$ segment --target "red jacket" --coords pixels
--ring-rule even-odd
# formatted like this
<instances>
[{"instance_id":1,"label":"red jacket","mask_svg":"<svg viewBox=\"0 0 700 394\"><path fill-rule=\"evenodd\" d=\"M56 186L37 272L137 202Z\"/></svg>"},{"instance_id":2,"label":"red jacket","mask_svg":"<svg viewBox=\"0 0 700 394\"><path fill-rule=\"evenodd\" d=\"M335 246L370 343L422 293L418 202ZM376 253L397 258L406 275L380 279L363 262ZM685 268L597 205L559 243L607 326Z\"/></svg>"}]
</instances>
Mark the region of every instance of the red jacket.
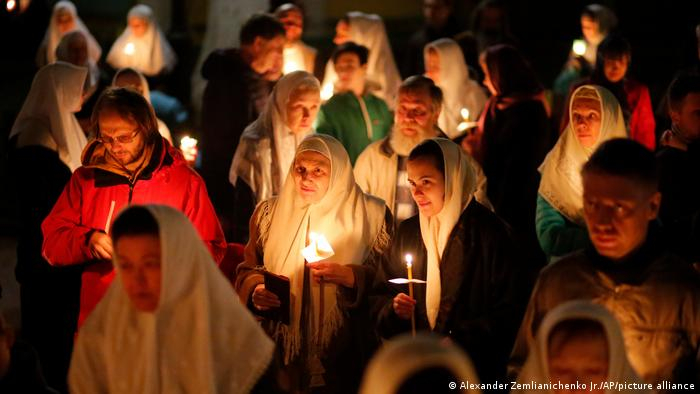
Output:
<instances>
[{"instance_id":1,"label":"red jacket","mask_svg":"<svg viewBox=\"0 0 700 394\"><path fill-rule=\"evenodd\" d=\"M110 226L119 212L131 204L145 204L154 203L172 206L182 211L191 221L208 247L217 263L223 259L227 245L215 212L209 198L203 181L198 174L187 165L181 153L162 139L156 143L150 161L131 186L126 176L111 172L94 164L98 159L96 152L104 148L96 141L86 147L83 154L83 166L75 171L52 210L41 225L44 238L42 252L49 263L55 266L62 266L86 263L82 277L81 300L79 326L105 294L114 276L111 261L95 261L88 248L87 238L95 231L105 231L111 205L114 201L114 209Z\"/></svg>"}]
</instances>

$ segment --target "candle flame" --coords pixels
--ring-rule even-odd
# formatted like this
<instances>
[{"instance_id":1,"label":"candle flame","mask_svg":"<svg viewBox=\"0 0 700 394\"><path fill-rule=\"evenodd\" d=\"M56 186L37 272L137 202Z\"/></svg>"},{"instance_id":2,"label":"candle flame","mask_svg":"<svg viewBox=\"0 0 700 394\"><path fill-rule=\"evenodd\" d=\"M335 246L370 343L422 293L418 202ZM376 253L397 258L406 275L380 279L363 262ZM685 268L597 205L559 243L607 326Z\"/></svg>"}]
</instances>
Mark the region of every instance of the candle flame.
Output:
<instances>
[{"instance_id":1,"label":"candle flame","mask_svg":"<svg viewBox=\"0 0 700 394\"><path fill-rule=\"evenodd\" d=\"M411 254L407 254L405 255L406 265L408 267L412 267L412 261L413 259Z\"/></svg>"},{"instance_id":2,"label":"candle flame","mask_svg":"<svg viewBox=\"0 0 700 394\"><path fill-rule=\"evenodd\" d=\"M310 241L309 245L302 250L302 254L305 258L307 262L316 262L334 256L334 251L324 235L310 231L308 235Z\"/></svg>"},{"instance_id":3,"label":"candle flame","mask_svg":"<svg viewBox=\"0 0 700 394\"><path fill-rule=\"evenodd\" d=\"M197 139L192 138L188 136L184 136L180 142L180 149L185 157L186 161L191 162L195 162L197 155L197 146L198 142Z\"/></svg>"},{"instance_id":4,"label":"candle flame","mask_svg":"<svg viewBox=\"0 0 700 394\"><path fill-rule=\"evenodd\" d=\"M283 70L283 74L288 74L295 71L301 70L301 68L298 63L292 60L286 60L284 64Z\"/></svg>"},{"instance_id":5,"label":"candle flame","mask_svg":"<svg viewBox=\"0 0 700 394\"><path fill-rule=\"evenodd\" d=\"M16 7L16 1L14 0L8 0L6 3L6 7L8 12L12 12Z\"/></svg>"},{"instance_id":6,"label":"candle flame","mask_svg":"<svg viewBox=\"0 0 700 394\"><path fill-rule=\"evenodd\" d=\"M124 53L129 56L133 55L135 51L135 47L133 43L129 42L128 42L125 47L124 49Z\"/></svg>"},{"instance_id":7,"label":"candle flame","mask_svg":"<svg viewBox=\"0 0 700 394\"><path fill-rule=\"evenodd\" d=\"M464 120L468 120L470 114L468 109L466 108L462 108L460 112L461 115Z\"/></svg>"},{"instance_id":8,"label":"candle flame","mask_svg":"<svg viewBox=\"0 0 700 394\"><path fill-rule=\"evenodd\" d=\"M586 42L583 40L578 39L580 40L574 40L572 48L573 51L576 55L581 56L585 54L587 47Z\"/></svg>"}]
</instances>

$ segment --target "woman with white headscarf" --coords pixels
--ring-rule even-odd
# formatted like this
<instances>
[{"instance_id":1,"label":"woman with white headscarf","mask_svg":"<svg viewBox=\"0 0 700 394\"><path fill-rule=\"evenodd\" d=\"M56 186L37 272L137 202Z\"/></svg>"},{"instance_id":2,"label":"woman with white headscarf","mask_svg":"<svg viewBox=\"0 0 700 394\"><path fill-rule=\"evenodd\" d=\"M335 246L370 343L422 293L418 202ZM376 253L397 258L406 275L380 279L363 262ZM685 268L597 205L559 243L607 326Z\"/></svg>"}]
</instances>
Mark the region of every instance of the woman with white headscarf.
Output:
<instances>
[{"instance_id":1,"label":"woman with white headscarf","mask_svg":"<svg viewBox=\"0 0 700 394\"><path fill-rule=\"evenodd\" d=\"M238 300L228 281L222 274L188 218L176 209L166 206L150 205L129 207L115 221L111 232L115 250L113 261L117 277L102 300L86 321L79 333L70 368L69 383L72 393L172 393L177 392L200 393L248 393L267 369L272 359L274 345L260 328L253 317Z\"/></svg>"},{"instance_id":2,"label":"woman with white headscarf","mask_svg":"<svg viewBox=\"0 0 700 394\"><path fill-rule=\"evenodd\" d=\"M177 61L175 53L158 25L151 8L143 3L133 7L129 12L127 18L128 25L124 31L113 44L107 56L106 62L115 69L130 67L135 69L149 77L172 71Z\"/></svg>"},{"instance_id":3,"label":"woman with white headscarf","mask_svg":"<svg viewBox=\"0 0 700 394\"><path fill-rule=\"evenodd\" d=\"M469 357L457 346L453 343L442 341L442 338L432 335L420 334L415 337L408 335L403 335L393 340L386 342L371 360L364 375L361 387L360 394L391 394L407 392L413 393L424 392L435 392L438 387L438 392L444 392L448 387L455 392L476 394L482 391L478 389L479 379ZM448 382L455 382L455 388L445 385ZM460 383L464 383L467 388L462 388Z\"/></svg>"},{"instance_id":4,"label":"woman with white headscarf","mask_svg":"<svg viewBox=\"0 0 700 394\"><path fill-rule=\"evenodd\" d=\"M256 204L279 194L295 155L296 148L307 135L313 132L312 127L320 106L320 84L312 74L304 71L295 71L284 76L277 82L260 116L244 130L230 166L229 180L236 189L237 215L234 219L235 233L241 242L245 242L249 221Z\"/></svg>"},{"instance_id":5,"label":"woman with white headscarf","mask_svg":"<svg viewBox=\"0 0 700 394\"><path fill-rule=\"evenodd\" d=\"M614 386L606 388L601 387L602 382L640 385L645 384L629 363L624 340L619 324L613 315L602 306L586 301L577 300L564 303L551 310L545 317L541 324L527 360L517 379L517 383L524 386L535 383L587 384L586 392L595 393L615 393L623 390ZM522 388L511 391L516 394L525 393L554 393L558 390L535 388ZM626 387L624 392L648 393L653 391L640 388ZM595 389L589 385L597 384Z\"/></svg>"},{"instance_id":6,"label":"woman with white headscarf","mask_svg":"<svg viewBox=\"0 0 700 394\"><path fill-rule=\"evenodd\" d=\"M22 307L22 334L36 349L48 382L51 386L60 390L65 389L65 381L78 311L81 268L58 268L50 266L41 254L42 240L41 224L56 202L75 169L81 165L81 152L88 141L74 114L81 108L83 87L88 69L59 61L43 67L36 74L28 95L10 133L9 165L14 187L8 188L17 192L18 233L16 277L20 285L20 296Z\"/></svg>"},{"instance_id":7,"label":"woman with white headscarf","mask_svg":"<svg viewBox=\"0 0 700 394\"><path fill-rule=\"evenodd\" d=\"M56 60L66 62L81 67L87 67L88 73L83 90L84 101L86 101L97 91L100 81L100 70L95 60L89 57L89 42L85 33L79 30L75 30L64 34L55 50Z\"/></svg>"},{"instance_id":8,"label":"woman with white headscarf","mask_svg":"<svg viewBox=\"0 0 700 394\"><path fill-rule=\"evenodd\" d=\"M56 49L63 36L67 33L74 31L79 31L83 33L87 42L88 58L96 63L99 61L102 51L100 46L79 17L75 6L71 1L63 0L58 2L54 5L53 10L47 31L37 53L37 63L40 67L56 61Z\"/></svg>"},{"instance_id":9,"label":"woman with white headscarf","mask_svg":"<svg viewBox=\"0 0 700 394\"><path fill-rule=\"evenodd\" d=\"M374 90L373 93L385 101L390 108L394 107L396 97L401 80L393 55L383 21L379 15L362 13L358 11L348 12L345 18L341 19L336 26L336 35L334 41L336 45L351 41L368 48L370 53L367 63L367 83L368 89ZM332 59L326 65L322 89L322 97L325 101L332 96L335 90L334 86L338 78Z\"/></svg>"},{"instance_id":10,"label":"woman with white headscarf","mask_svg":"<svg viewBox=\"0 0 700 394\"><path fill-rule=\"evenodd\" d=\"M112 82L112 87L128 87L133 89L139 93L151 104L150 89L147 79L138 71L132 68L125 68L117 71L114 76ZM171 133L167 125L160 118L156 118L158 125L158 130L161 136L163 136L172 146L173 144Z\"/></svg>"},{"instance_id":11,"label":"woman with white headscarf","mask_svg":"<svg viewBox=\"0 0 700 394\"><path fill-rule=\"evenodd\" d=\"M245 261L238 268L236 289L243 302L259 315L266 315L263 325L278 345L278 361L282 366L282 389L287 392L303 392L356 393L362 371L376 343L369 314L368 295L374 276L375 266L389 242L392 218L383 201L364 193L355 182L349 158L342 145L331 136L315 134L305 138L298 147L288 175L279 195L259 204L250 222L250 239L245 250ZM289 280L289 294L275 293L265 277L268 273L284 276ZM271 318L267 313L288 315L290 320ZM318 236L324 237L334 254L318 252L330 250ZM310 248L313 253L301 253L304 248ZM322 260L315 262L317 253Z\"/></svg>"},{"instance_id":12,"label":"woman with white headscarf","mask_svg":"<svg viewBox=\"0 0 700 394\"><path fill-rule=\"evenodd\" d=\"M460 126L461 122L469 122L478 119L487 99L485 92L477 82L471 79L461 48L457 42L448 38L442 38L426 45L424 50L425 66L425 75L432 79L443 92L443 107L438 120L438 125L442 131L452 139L457 137L467 131L466 125Z\"/></svg>"},{"instance_id":13,"label":"woman with white headscarf","mask_svg":"<svg viewBox=\"0 0 700 394\"><path fill-rule=\"evenodd\" d=\"M412 315L416 330L433 332L450 338L469 353L483 381L501 380L530 289L530 280L524 269L528 265L521 261L516 261L517 247L506 224L474 198L476 178L472 165L460 146L446 139L437 138L424 141L412 150L408 158L407 170L412 196L418 206L419 214L402 222L393 238L390 252L383 261L376 280L378 327L381 335L386 338L412 330ZM407 285L388 283L393 278L405 278L407 274L407 254L411 256L413 279L426 280L427 284L413 284L413 299L408 294Z\"/></svg>"},{"instance_id":14,"label":"woman with white headscarf","mask_svg":"<svg viewBox=\"0 0 700 394\"><path fill-rule=\"evenodd\" d=\"M588 245L588 236L583 217L583 189L580 170L598 146L609 139L628 137L621 108L615 96L605 88L595 85L583 85L573 92L569 105L569 123L556 144L548 154L539 169L541 176L537 199L536 222L537 236L541 247L550 260L554 257L562 256Z\"/></svg>"}]
</instances>

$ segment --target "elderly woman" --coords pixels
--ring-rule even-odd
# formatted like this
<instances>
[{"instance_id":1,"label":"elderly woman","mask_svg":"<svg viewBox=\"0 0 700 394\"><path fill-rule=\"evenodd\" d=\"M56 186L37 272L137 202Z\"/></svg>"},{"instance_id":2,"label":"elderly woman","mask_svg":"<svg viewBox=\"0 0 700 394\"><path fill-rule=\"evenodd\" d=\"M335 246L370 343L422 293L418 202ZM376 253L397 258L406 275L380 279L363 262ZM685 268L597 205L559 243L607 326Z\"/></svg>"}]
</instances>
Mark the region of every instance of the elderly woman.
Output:
<instances>
[{"instance_id":1,"label":"elderly woman","mask_svg":"<svg viewBox=\"0 0 700 394\"><path fill-rule=\"evenodd\" d=\"M102 51L100 46L79 17L75 6L71 1L63 0L56 3L54 6L51 18L46 33L37 53L37 65L42 66L51 63L57 60L56 55L56 49L63 36L72 31L79 31L83 33L87 42L87 46L88 58L95 63L99 61Z\"/></svg>"},{"instance_id":2,"label":"elderly woman","mask_svg":"<svg viewBox=\"0 0 700 394\"><path fill-rule=\"evenodd\" d=\"M442 131L452 139L456 138L466 131L466 127L459 123L477 119L482 111L487 98L485 92L479 84L470 78L468 67L464 61L464 56L458 43L448 38L443 38L427 44L424 50L425 64L425 75L433 80L443 93L443 107L438 120L438 125Z\"/></svg>"},{"instance_id":3,"label":"elderly woman","mask_svg":"<svg viewBox=\"0 0 700 394\"><path fill-rule=\"evenodd\" d=\"M112 87L126 87L131 88L139 93L151 104L150 90L148 82L143 74L132 68L125 68L117 71L113 78L112 83ZM160 118L156 118L158 125L158 130L161 136L165 138L172 146L173 144L171 133L167 125Z\"/></svg>"},{"instance_id":4,"label":"elderly woman","mask_svg":"<svg viewBox=\"0 0 700 394\"><path fill-rule=\"evenodd\" d=\"M612 382L641 385L645 382L639 377L630 364L620 326L614 316L603 307L587 301L570 301L560 305L549 312L541 324L527 360L516 381L524 387L533 383L560 382L564 384L576 385L587 384L586 391L599 394L618 392L614 387L603 388L601 382ZM535 388L518 388L511 392L515 394L528 393L542 393L543 390ZM639 387L635 389L625 389L626 392L646 393L653 391ZM562 391L549 389L543 392L554 394Z\"/></svg>"},{"instance_id":5,"label":"elderly woman","mask_svg":"<svg viewBox=\"0 0 700 394\"><path fill-rule=\"evenodd\" d=\"M524 263L516 260L516 248L506 224L474 198L476 187L476 176L467 156L458 145L446 139L436 138L425 141L412 150L407 163L408 180L413 198L418 206L419 214L403 221L399 226L390 250L382 263L375 282L379 314L377 323L381 335L386 338L410 331L412 315L416 330L429 331L450 338L470 354L482 380L487 381L503 378L508 357L530 290L528 275L524 275ZM414 285L413 297L407 295L407 284L390 284L388 280L406 277L408 254L411 255L413 278L428 282Z\"/></svg>"},{"instance_id":6,"label":"elderly woman","mask_svg":"<svg viewBox=\"0 0 700 394\"><path fill-rule=\"evenodd\" d=\"M106 60L109 65L116 69L131 67L150 77L172 71L177 61L176 55L158 25L152 10L149 6L142 4L132 7L127 16L127 27L114 43L109 52Z\"/></svg>"},{"instance_id":7,"label":"elderly woman","mask_svg":"<svg viewBox=\"0 0 700 394\"><path fill-rule=\"evenodd\" d=\"M268 316L262 324L278 344L277 362L283 364L280 382L285 392L303 392L356 393L363 368L376 343L369 315L367 295L373 281L376 262L388 244L392 220L384 202L363 192L355 182L348 155L338 141L327 135L310 135L297 148L290 172L278 197L267 200L259 204L250 222L250 239L245 250L245 262L239 266L236 289L241 299L254 313ZM275 293L267 288L269 273L288 278L289 292L280 289ZM334 255L320 254L324 259L316 262L315 254L301 253L306 248L326 250L333 249ZM271 311L281 316L288 315L289 320L269 318ZM321 234L329 245L319 240Z\"/></svg>"},{"instance_id":8,"label":"elderly woman","mask_svg":"<svg viewBox=\"0 0 700 394\"><path fill-rule=\"evenodd\" d=\"M112 234L115 252L113 260L117 278L79 333L70 368L69 382L72 393L158 393L186 392L193 393L249 393L272 360L273 344L234 294L229 283L221 273L187 217L175 209L167 206L152 205L128 207L115 221Z\"/></svg>"},{"instance_id":9,"label":"elderly woman","mask_svg":"<svg viewBox=\"0 0 700 394\"><path fill-rule=\"evenodd\" d=\"M588 236L583 217L582 184L580 170L597 147L609 139L627 136L623 116L618 101L610 91L599 86L591 85L580 86L573 94L569 107L569 124L554 147L546 157L539 169L542 175L537 198L536 223L537 236L542 249L550 260L555 257L564 255L584 247L588 244Z\"/></svg>"},{"instance_id":10,"label":"elderly woman","mask_svg":"<svg viewBox=\"0 0 700 394\"><path fill-rule=\"evenodd\" d=\"M236 208L236 216L234 220L234 233L237 241L245 242L249 220L256 204L279 194L295 155L295 151L300 142L310 133L320 107L320 86L318 80L306 71L295 71L284 76L278 81L258 119L247 127L243 133L231 164L229 179L235 188Z\"/></svg>"},{"instance_id":11,"label":"elderly woman","mask_svg":"<svg viewBox=\"0 0 700 394\"><path fill-rule=\"evenodd\" d=\"M349 13L337 23L334 44L339 45L349 41L369 48L369 57L367 63L367 77L368 89L372 89L374 94L385 101L393 109L401 80L392 52L383 21L379 15L354 11ZM338 78L331 58L326 65L322 89L322 99L327 100L334 94L334 86Z\"/></svg>"}]
</instances>

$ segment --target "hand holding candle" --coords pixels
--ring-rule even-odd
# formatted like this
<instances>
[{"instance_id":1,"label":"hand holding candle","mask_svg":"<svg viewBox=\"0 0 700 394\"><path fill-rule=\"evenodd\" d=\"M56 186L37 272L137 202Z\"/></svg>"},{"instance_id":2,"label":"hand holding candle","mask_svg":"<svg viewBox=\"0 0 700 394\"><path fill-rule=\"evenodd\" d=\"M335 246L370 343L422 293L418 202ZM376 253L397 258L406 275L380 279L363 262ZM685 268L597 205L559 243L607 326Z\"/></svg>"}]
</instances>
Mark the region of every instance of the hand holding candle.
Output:
<instances>
[{"instance_id":1,"label":"hand holding candle","mask_svg":"<svg viewBox=\"0 0 700 394\"><path fill-rule=\"evenodd\" d=\"M197 140L188 136L184 136L180 142L180 149L184 155L185 159L188 163L193 164L196 160L198 152L197 146L198 142Z\"/></svg>"},{"instance_id":2,"label":"hand holding candle","mask_svg":"<svg viewBox=\"0 0 700 394\"><path fill-rule=\"evenodd\" d=\"M412 254L406 254L405 259L408 273L409 287L409 297L414 301L413 290L413 286L412 263ZM416 334L415 321L415 313L416 312L412 311L411 316L411 322L412 334L414 338Z\"/></svg>"},{"instance_id":3,"label":"hand holding candle","mask_svg":"<svg viewBox=\"0 0 700 394\"><path fill-rule=\"evenodd\" d=\"M477 122L470 121L470 113L468 109L463 107L460 111L460 122L457 127L457 131L461 133L462 133L471 128L476 127L477 123Z\"/></svg>"}]
</instances>

